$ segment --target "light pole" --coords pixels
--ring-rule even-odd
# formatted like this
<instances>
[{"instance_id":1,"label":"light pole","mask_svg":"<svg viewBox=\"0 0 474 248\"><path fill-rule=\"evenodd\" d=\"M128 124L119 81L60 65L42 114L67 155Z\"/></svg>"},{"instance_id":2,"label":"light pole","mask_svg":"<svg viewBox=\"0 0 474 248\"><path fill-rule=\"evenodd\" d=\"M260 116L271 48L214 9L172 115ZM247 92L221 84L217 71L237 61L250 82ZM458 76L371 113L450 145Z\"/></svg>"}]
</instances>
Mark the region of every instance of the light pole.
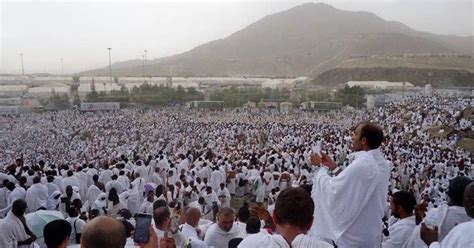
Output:
<instances>
[{"instance_id":1,"label":"light pole","mask_svg":"<svg viewBox=\"0 0 474 248\"><path fill-rule=\"evenodd\" d=\"M145 55L142 55L142 76L145 76Z\"/></svg>"},{"instance_id":2,"label":"light pole","mask_svg":"<svg viewBox=\"0 0 474 248\"><path fill-rule=\"evenodd\" d=\"M107 48L109 52L109 69L110 83L112 83L112 75L111 60L111 48Z\"/></svg>"},{"instance_id":3,"label":"light pole","mask_svg":"<svg viewBox=\"0 0 474 248\"><path fill-rule=\"evenodd\" d=\"M23 55L24 54L20 53L21 60L22 70L22 75L26 75L24 73L24 66L23 59Z\"/></svg>"},{"instance_id":4,"label":"light pole","mask_svg":"<svg viewBox=\"0 0 474 248\"><path fill-rule=\"evenodd\" d=\"M61 58L61 68L62 74L64 77L64 71L63 62L63 58Z\"/></svg>"},{"instance_id":5,"label":"light pole","mask_svg":"<svg viewBox=\"0 0 474 248\"><path fill-rule=\"evenodd\" d=\"M145 48L144 53L145 53L144 56L144 76L146 74L145 69L146 62L147 58L147 51Z\"/></svg>"}]
</instances>

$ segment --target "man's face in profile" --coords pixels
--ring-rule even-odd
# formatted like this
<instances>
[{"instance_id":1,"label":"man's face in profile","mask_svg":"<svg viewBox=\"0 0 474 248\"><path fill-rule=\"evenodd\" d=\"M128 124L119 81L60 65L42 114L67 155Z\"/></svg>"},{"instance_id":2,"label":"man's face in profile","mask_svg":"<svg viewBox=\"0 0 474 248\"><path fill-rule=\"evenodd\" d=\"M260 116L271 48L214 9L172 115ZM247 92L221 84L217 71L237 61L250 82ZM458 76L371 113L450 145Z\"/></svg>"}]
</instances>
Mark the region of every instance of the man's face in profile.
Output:
<instances>
[{"instance_id":1,"label":"man's face in profile","mask_svg":"<svg viewBox=\"0 0 474 248\"><path fill-rule=\"evenodd\" d=\"M355 152L363 150L363 147L361 133L362 125L358 125L353 132L352 139L352 150Z\"/></svg>"},{"instance_id":2,"label":"man's face in profile","mask_svg":"<svg viewBox=\"0 0 474 248\"><path fill-rule=\"evenodd\" d=\"M229 232L231 229L233 225L234 219L234 215L230 214L232 215L223 215L218 217L218 226L223 230L226 232Z\"/></svg>"}]
</instances>

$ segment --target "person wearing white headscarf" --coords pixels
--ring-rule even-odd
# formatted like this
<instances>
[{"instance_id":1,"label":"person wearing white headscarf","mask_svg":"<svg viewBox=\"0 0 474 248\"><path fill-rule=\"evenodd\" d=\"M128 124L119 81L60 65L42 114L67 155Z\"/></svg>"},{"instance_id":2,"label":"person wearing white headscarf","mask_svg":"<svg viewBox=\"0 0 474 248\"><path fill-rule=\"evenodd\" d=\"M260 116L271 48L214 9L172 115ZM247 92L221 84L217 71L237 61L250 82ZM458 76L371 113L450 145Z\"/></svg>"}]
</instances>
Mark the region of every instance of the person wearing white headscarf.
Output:
<instances>
[{"instance_id":1,"label":"person wearing white headscarf","mask_svg":"<svg viewBox=\"0 0 474 248\"><path fill-rule=\"evenodd\" d=\"M99 210L99 214L102 215L106 214L107 202L106 203L107 197L105 193L100 193L99 195L92 205L91 209L95 209Z\"/></svg>"},{"instance_id":2,"label":"person wearing white headscarf","mask_svg":"<svg viewBox=\"0 0 474 248\"><path fill-rule=\"evenodd\" d=\"M127 191L125 191L119 195L119 199L120 201L124 206L128 206L128 202L129 194L131 192Z\"/></svg>"},{"instance_id":3,"label":"person wearing white headscarf","mask_svg":"<svg viewBox=\"0 0 474 248\"><path fill-rule=\"evenodd\" d=\"M73 190L73 194L71 198L71 202L77 199L82 200L80 194L79 187L75 186L72 187Z\"/></svg>"},{"instance_id":4,"label":"person wearing white headscarf","mask_svg":"<svg viewBox=\"0 0 474 248\"><path fill-rule=\"evenodd\" d=\"M100 193L104 193L94 184L92 184L89 188L87 192L87 199L89 206L92 206L95 201L98 197Z\"/></svg>"},{"instance_id":5,"label":"person wearing white headscarf","mask_svg":"<svg viewBox=\"0 0 474 248\"><path fill-rule=\"evenodd\" d=\"M128 190L127 207L133 215L136 214L139 209L142 201L140 196L142 193L143 186L140 189L140 181L137 181L137 179L131 183L132 189Z\"/></svg>"},{"instance_id":6,"label":"person wearing white headscarf","mask_svg":"<svg viewBox=\"0 0 474 248\"><path fill-rule=\"evenodd\" d=\"M143 202L144 198L143 194L144 188L145 183L146 183L144 179L140 177L137 177L131 184L133 190L139 193L139 201L142 202Z\"/></svg>"},{"instance_id":7,"label":"person wearing white headscarf","mask_svg":"<svg viewBox=\"0 0 474 248\"><path fill-rule=\"evenodd\" d=\"M55 191L50 195L49 195L46 206L47 211L48 210L58 210L59 208L60 202L60 198L61 194L59 191Z\"/></svg>"}]
</instances>

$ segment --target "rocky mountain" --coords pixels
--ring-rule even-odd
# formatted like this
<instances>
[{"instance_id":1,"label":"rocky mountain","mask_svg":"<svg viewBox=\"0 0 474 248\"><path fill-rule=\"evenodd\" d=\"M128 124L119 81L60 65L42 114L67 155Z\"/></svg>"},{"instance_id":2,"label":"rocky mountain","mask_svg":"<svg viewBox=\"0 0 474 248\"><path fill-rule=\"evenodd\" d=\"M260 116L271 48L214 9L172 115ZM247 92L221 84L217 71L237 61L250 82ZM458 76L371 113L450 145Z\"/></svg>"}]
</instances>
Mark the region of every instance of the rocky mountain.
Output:
<instances>
[{"instance_id":1,"label":"rocky mountain","mask_svg":"<svg viewBox=\"0 0 474 248\"><path fill-rule=\"evenodd\" d=\"M315 76L344 64L350 59L364 57L402 57L407 54L418 55L450 54L461 53L467 55L473 55L473 37L466 37L439 35L417 31L399 22L387 21L369 12L356 12L340 10L326 4L307 3L282 12L270 15L225 38L204 44L184 53L147 62L146 72L150 75L211 76L300 76L304 75ZM124 61L120 66L113 64L113 73L117 76L136 76L142 74L142 67L138 60L129 63ZM94 70L82 72L79 75L108 75L108 66ZM473 60L464 58L460 63L469 63L473 64ZM409 68L416 68L416 64L411 63ZM443 65L443 58L437 63Z\"/></svg>"}]
</instances>

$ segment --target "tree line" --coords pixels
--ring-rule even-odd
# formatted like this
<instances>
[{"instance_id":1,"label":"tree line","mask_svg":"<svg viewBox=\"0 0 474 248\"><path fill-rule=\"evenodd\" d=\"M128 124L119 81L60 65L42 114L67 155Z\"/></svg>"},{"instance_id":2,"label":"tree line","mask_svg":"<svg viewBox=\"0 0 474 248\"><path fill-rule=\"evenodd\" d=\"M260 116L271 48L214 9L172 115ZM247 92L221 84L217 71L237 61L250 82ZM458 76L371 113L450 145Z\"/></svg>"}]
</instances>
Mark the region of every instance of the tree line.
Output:
<instances>
[{"instance_id":1,"label":"tree line","mask_svg":"<svg viewBox=\"0 0 474 248\"><path fill-rule=\"evenodd\" d=\"M86 95L85 102L119 102L125 105L132 103L159 106L170 106L183 105L187 102L208 100L213 101L223 101L226 108L242 107L249 102L258 103L265 101L282 102L291 102L295 105L308 101L335 101L347 105L359 108L363 107L365 102L365 90L359 86L350 87L346 86L334 92L325 89L314 91L290 89L286 88L276 88L248 87L242 88L235 86L220 89L208 90L204 93L199 91L192 87L186 88L179 86L175 88L161 85L153 85L145 83L138 87L133 87L130 91L124 86L119 90L114 90L107 93L96 91L94 83L91 87L91 91ZM54 106L61 109L69 108L74 105L78 105L81 101L77 92L77 88L73 88L71 93L72 101L71 105L69 96L65 95L52 94L47 104Z\"/></svg>"}]
</instances>

